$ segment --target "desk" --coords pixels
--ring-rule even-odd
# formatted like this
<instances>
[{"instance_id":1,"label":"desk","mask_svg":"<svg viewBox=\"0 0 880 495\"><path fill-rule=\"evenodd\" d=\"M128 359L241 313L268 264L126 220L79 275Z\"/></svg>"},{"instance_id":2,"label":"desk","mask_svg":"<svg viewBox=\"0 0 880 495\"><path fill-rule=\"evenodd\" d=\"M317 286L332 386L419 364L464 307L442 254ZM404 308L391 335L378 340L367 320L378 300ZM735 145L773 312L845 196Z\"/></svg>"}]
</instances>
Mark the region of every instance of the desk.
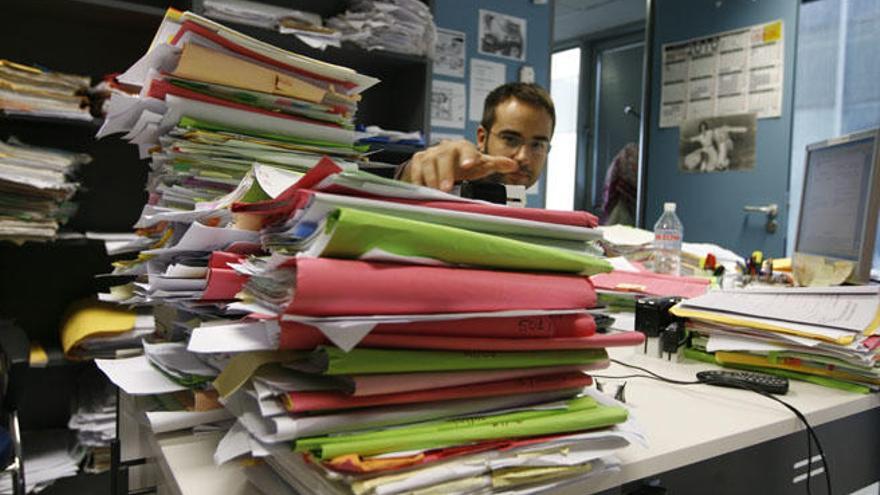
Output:
<instances>
[{"instance_id":1,"label":"desk","mask_svg":"<svg viewBox=\"0 0 880 495\"><path fill-rule=\"evenodd\" d=\"M649 449L633 444L618 454L622 462L622 471L584 483L575 484L557 492L565 494L606 493L627 493L644 479L657 478L675 494L711 492L715 495L739 493L805 493L804 481L792 484L793 477L806 471L806 467L794 468L795 463L806 458L806 435L799 420L780 404L751 392L704 385L679 386L642 378L626 379L626 400L649 436ZM790 392L782 398L802 411L816 429L828 456L835 493L848 493L880 479L880 394L858 395L800 382L791 382ZM175 487L170 491L183 495L207 493L258 494L246 481L241 466L234 464L215 467L211 458L220 434L173 433L154 436L153 449L166 483ZM612 349L612 357L674 379L693 380L696 372L714 366L692 361L674 362L643 354L640 348ZM641 372L617 365L596 374L617 376ZM824 477L813 477L814 494L824 493ZM620 382L616 380L598 379L605 382Z\"/></svg>"}]
</instances>

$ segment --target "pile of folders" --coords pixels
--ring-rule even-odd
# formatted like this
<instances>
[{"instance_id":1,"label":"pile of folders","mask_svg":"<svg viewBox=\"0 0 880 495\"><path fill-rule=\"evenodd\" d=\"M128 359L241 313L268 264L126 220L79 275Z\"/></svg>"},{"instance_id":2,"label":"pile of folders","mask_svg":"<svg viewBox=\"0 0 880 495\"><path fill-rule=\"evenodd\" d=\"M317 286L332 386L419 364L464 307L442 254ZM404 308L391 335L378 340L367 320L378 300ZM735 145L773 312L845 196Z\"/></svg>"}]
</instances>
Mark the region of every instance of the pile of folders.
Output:
<instances>
[{"instance_id":1,"label":"pile of folders","mask_svg":"<svg viewBox=\"0 0 880 495\"><path fill-rule=\"evenodd\" d=\"M164 21L152 49L123 76L140 73L147 92L122 98L108 116L107 129L123 132L152 159L151 204L146 205L137 225L143 240L132 247L137 256L116 265L116 273L136 278L103 299L154 307L158 332L144 346L150 366L199 397L212 396L235 420L214 455L219 464L244 456L264 461L248 464L248 478L266 493L277 493L279 486L324 493L416 492L429 489L447 493L547 489L606 473L618 465L612 453L633 442L644 442L623 405L591 389L590 371L608 366L607 347L640 344L641 333L599 334L590 312L597 298L589 276L612 270L607 262L586 253L588 242L598 237L595 217L583 212L558 212L491 205L357 171L353 138L344 122L316 123L304 114L263 109L260 102L275 101L277 86L255 88L226 75L222 83L208 81L221 71L199 57L236 52L235 59L287 77L284 88L313 85L322 103L355 100L364 76L270 47L191 14L172 12ZM189 53L189 67L205 66L196 81L179 69Z\"/></svg>"}]
</instances>

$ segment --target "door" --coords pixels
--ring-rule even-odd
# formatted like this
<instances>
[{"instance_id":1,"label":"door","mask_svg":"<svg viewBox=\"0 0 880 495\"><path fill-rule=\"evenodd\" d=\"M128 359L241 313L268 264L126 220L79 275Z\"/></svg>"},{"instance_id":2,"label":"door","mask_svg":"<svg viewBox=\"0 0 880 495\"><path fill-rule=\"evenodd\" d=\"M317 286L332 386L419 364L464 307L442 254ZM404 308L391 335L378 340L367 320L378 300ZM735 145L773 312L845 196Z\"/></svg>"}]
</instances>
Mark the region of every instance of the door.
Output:
<instances>
[{"instance_id":1,"label":"door","mask_svg":"<svg viewBox=\"0 0 880 495\"><path fill-rule=\"evenodd\" d=\"M603 188L608 167L617 153L628 143L638 144L640 129L640 103L642 95L642 76L643 72L644 36L640 34L619 38L596 45L594 53L596 64L596 96L593 128L592 157L592 207L601 208L603 199Z\"/></svg>"},{"instance_id":2,"label":"door","mask_svg":"<svg viewBox=\"0 0 880 495\"><path fill-rule=\"evenodd\" d=\"M643 213L640 224L650 230L662 212L664 202L675 201L684 227L685 242L710 242L732 250L743 256L760 249L766 257L784 256L786 227L788 218L787 197L791 141L791 124L798 2L756 2L744 0L713 2L702 0L654 0L653 5L653 34L651 38L651 111L648 117L648 149L643 166ZM785 68L782 85L782 117L758 119L755 140L755 160L753 169L704 173L683 172L679 170L679 127L659 128L662 45L782 19ZM777 214L772 220L762 211L747 212L748 207L764 207L776 204Z\"/></svg>"}]
</instances>

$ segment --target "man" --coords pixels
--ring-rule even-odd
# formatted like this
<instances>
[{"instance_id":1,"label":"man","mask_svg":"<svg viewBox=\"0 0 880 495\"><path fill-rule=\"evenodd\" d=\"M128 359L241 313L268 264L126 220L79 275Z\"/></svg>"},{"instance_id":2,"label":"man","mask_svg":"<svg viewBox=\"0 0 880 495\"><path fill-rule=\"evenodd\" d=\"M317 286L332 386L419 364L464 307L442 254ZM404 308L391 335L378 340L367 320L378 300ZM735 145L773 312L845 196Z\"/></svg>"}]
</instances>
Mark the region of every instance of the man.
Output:
<instances>
[{"instance_id":1,"label":"man","mask_svg":"<svg viewBox=\"0 0 880 495\"><path fill-rule=\"evenodd\" d=\"M549 94L537 84L509 83L495 89L486 97L482 120L477 132L477 144L464 140L446 141L418 153L398 171L398 177L404 181L448 191L459 181L481 179L529 187L537 181L545 166L555 123L555 109Z\"/></svg>"}]
</instances>

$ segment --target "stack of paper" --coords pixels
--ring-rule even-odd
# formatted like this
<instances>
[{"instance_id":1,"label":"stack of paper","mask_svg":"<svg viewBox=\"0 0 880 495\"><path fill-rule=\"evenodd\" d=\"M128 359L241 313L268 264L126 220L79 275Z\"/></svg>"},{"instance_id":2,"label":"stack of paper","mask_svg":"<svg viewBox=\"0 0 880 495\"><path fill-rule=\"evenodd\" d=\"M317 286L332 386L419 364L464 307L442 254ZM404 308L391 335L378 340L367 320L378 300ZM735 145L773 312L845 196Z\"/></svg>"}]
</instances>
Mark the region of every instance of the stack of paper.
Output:
<instances>
[{"instance_id":1,"label":"stack of paper","mask_svg":"<svg viewBox=\"0 0 880 495\"><path fill-rule=\"evenodd\" d=\"M342 32L342 41L350 41L368 50L384 50L403 53L432 56L436 35L436 29L430 9L425 3L418 0L356 0L351 2L348 10L344 13L327 20L327 26Z\"/></svg>"},{"instance_id":2,"label":"stack of paper","mask_svg":"<svg viewBox=\"0 0 880 495\"><path fill-rule=\"evenodd\" d=\"M91 157L85 154L50 148L38 147L26 145L13 137L6 142L0 142L0 240L9 240L17 242L49 240L55 238L60 224L66 222L75 212L75 205L69 201L78 188L78 184L70 180L79 165L91 162Z\"/></svg>"},{"instance_id":3,"label":"stack of paper","mask_svg":"<svg viewBox=\"0 0 880 495\"><path fill-rule=\"evenodd\" d=\"M116 435L116 389L99 375L87 374L82 377L78 384L76 410L71 416L68 422L68 428L76 432L77 439L79 446L85 449L85 458L84 469L90 473L98 473L110 469L110 444Z\"/></svg>"},{"instance_id":4,"label":"stack of paper","mask_svg":"<svg viewBox=\"0 0 880 495\"><path fill-rule=\"evenodd\" d=\"M323 49L327 46L340 47L341 34L336 30L324 27L321 16L317 14L263 3L244 0L205 0L204 5L204 12L206 16L216 19L240 23L277 31L286 34L293 34L311 47Z\"/></svg>"},{"instance_id":5,"label":"stack of paper","mask_svg":"<svg viewBox=\"0 0 880 495\"><path fill-rule=\"evenodd\" d=\"M688 318L687 328L694 334L694 349L689 350L689 355L697 358L708 359L726 366L757 370L846 390L865 392L880 390L880 367L879 363L880 335L874 335L880 322L880 300L877 286L854 287L763 289L719 291L682 302L671 311L678 316Z\"/></svg>"},{"instance_id":6,"label":"stack of paper","mask_svg":"<svg viewBox=\"0 0 880 495\"><path fill-rule=\"evenodd\" d=\"M191 13L169 10L148 52L119 78L120 82L142 89L138 95L114 93L111 98L105 123L98 133L99 137L115 133L125 133L123 138L139 146L141 157L152 159L148 188L151 194L150 206L160 210L194 210L233 191L255 162L266 163L291 171L305 171L323 154L354 160L367 148L357 145L353 122L361 92L379 81L346 68L325 63L273 47Z\"/></svg>"},{"instance_id":7,"label":"stack of paper","mask_svg":"<svg viewBox=\"0 0 880 495\"><path fill-rule=\"evenodd\" d=\"M79 463L83 460L85 450L78 446L70 431L66 430L33 430L23 432L22 441L26 490L30 493L44 489L58 479L77 475ZM13 494L11 474L5 472L0 475L0 494Z\"/></svg>"},{"instance_id":8,"label":"stack of paper","mask_svg":"<svg viewBox=\"0 0 880 495\"><path fill-rule=\"evenodd\" d=\"M6 60L0 59L0 110L11 115L28 115L90 121L94 118L90 115L89 101L86 94L90 86L90 78L85 76L66 74L20 64Z\"/></svg>"},{"instance_id":9,"label":"stack of paper","mask_svg":"<svg viewBox=\"0 0 880 495\"><path fill-rule=\"evenodd\" d=\"M251 164L237 181L225 175L227 193L219 195L218 172L236 161L217 126L264 126L258 139L313 140L328 127L297 116L291 127L277 111L249 121L244 104L207 110L194 94L176 94L175 78L188 55L197 67L208 48L185 43L212 32L221 37L213 40L244 43L244 37L197 17L185 14L168 16L157 38L172 42L156 44L139 65L162 67L168 76L149 76L146 93L156 101L137 100L144 144L158 134L161 151L154 150L154 170L193 142L164 142L198 129L206 145L153 177L153 204L145 208L137 227L154 242L136 258L117 264L117 272L138 276L135 283L106 297L120 302L153 306L159 341L143 341L144 356L98 364L125 391L160 395L183 392L192 402L178 408L199 416L198 420L180 410L152 411L146 415L155 430L191 426L213 411L216 396L236 421L214 455L219 464L243 455L269 458L272 475L294 486L311 486L312 477L334 485L336 473L347 473L339 486L358 493L357 482L406 466L434 469L442 463L489 457L500 459L477 472L461 468L445 479L421 476L401 484L400 490L437 485L450 494L457 491L444 483L500 482L510 486L547 486L600 473L616 465L608 455L634 438L626 407L583 392L593 382L586 371L608 366L606 347L641 343L642 334L599 335L589 312L597 298L588 276L611 270L606 262L587 253L587 243L597 238L596 218L583 212L555 212L493 205L367 174L337 158L307 159L292 152L353 148L344 125L331 126L335 146L307 142L308 150L275 150L274 161ZM198 162L204 173L162 181ZM290 61L297 58L260 45L262 62L270 54ZM213 64L197 83L211 85L219 72ZM304 174L283 165L286 159L302 160ZM145 105L153 105L165 113L153 118ZM339 96L330 84L321 98ZM174 413L174 418L160 420L155 413ZM225 93L211 89L211 98L221 99ZM530 455L504 457L521 449Z\"/></svg>"}]
</instances>

